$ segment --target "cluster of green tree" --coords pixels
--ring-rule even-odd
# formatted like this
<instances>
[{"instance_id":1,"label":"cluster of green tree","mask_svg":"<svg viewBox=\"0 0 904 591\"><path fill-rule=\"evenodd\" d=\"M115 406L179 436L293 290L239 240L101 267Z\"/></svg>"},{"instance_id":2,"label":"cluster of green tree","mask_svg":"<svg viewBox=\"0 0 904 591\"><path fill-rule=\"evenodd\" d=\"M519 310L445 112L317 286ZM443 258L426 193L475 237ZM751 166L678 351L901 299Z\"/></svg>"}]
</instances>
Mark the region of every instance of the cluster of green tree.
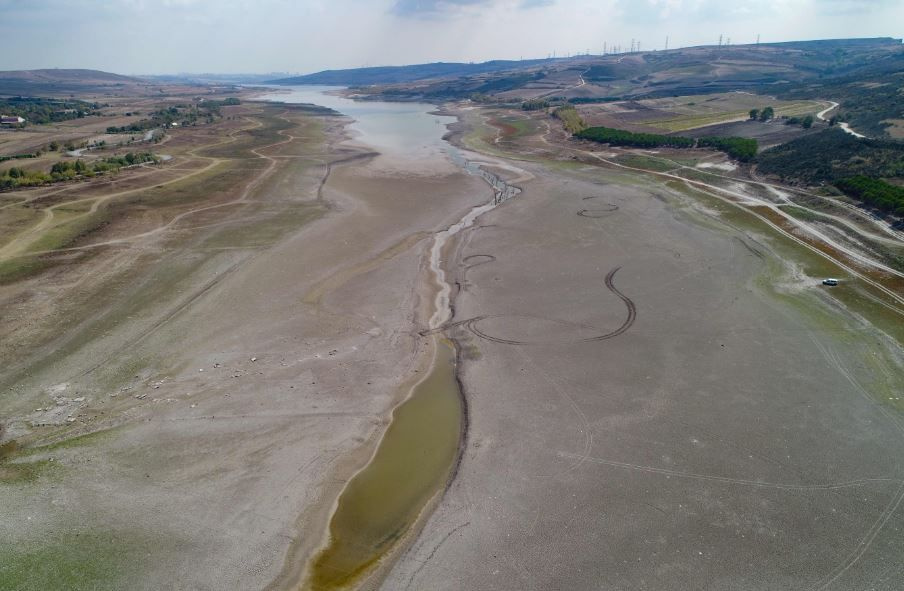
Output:
<instances>
[{"instance_id":1,"label":"cluster of green tree","mask_svg":"<svg viewBox=\"0 0 904 591\"><path fill-rule=\"evenodd\" d=\"M784 89L778 89L780 98L793 99L823 99L830 98L841 103L836 116L837 120L847 122L859 132L872 137L887 137L888 120L904 119L904 101L902 97L904 86L904 60L898 60L900 66L897 71L874 77L860 75L820 81L820 84L796 84Z\"/></svg>"},{"instance_id":2,"label":"cluster of green tree","mask_svg":"<svg viewBox=\"0 0 904 591\"><path fill-rule=\"evenodd\" d=\"M528 100L523 102L521 106L522 110L529 111L535 111L548 109L550 105L550 101L543 99L534 99L532 100Z\"/></svg>"},{"instance_id":3,"label":"cluster of green tree","mask_svg":"<svg viewBox=\"0 0 904 591\"><path fill-rule=\"evenodd\" d=\"M587 126L573 105L569 104L565 104L555 109L551 115L562 121L566 129L573 134L581 133Z\"/></svg>"},{"instance_id":4,"label":"cluster of green tree","mask_svg":"<svg viewBox=\"0 0 904 591\"><path fill-rule=\"evenodd\" d=\"M175 123L181 126L190 126L197 125L199 119L211 124L216 118L221 116L220 108L224 106L241 104L238 98L231 97L221 100L205 100L196 104L188 105L181 104L162 108L152 112L149 119L143 119L129 125L121 126L110 126L106 128L106 133L140 133L152 129L171 126Z\"/></svg>"},{"instance_id":5,"label":"cluster of green tree","mask_svg":"<svg viewBox=\"0 0 904 591\"><path fill-rule=\"evenodd\" d=\"M614 145L644 148L668 147L683 148L693 148L696 142L694 139L678 136L670 136L646 133L638 133L606 127L589 127L573 135L577 137L601 143L606 143Z\"/></svg>"},{"instance_id":6,"label":"cluster of green tree","mask_svg":"<svg viewBox=\"0 0 904 591\"><path fill-rule=\"evenodd\" d=\"M785 125L799 125L805 129L810 129L815 121L813 114L808 114L802 118L793 116L785 118ZM830 124L834 125L834 122L830 122Z\"/></svg>"},{"instance_id":7,"label":"cluster of green tree","mask_svg":"<svg viewBox=\"0 0 904 591\"><path fill-rule=\"evenodd\" d=\"M80 160L72 161L61 161L54 164L49 172L29 170L13 167L0 174L0 189L8 189L41 185L45 184L70 180L81 177L92 177L99 174L113 173L124 167L150 162L157 163L160 158L149 152L133 153L129 152L123 156L115 156L89 163Z\"/></svg>"},{"instance_id":8,"label":"cluster of green tree","mask_svg":"<svg viewBox=\"0 0 904 591\"><path fill-rule=\"evenodd\" d=\"M620 76L617 70L617 64L602 64L600 65L591 65L583 74L583 78L590 81L599 82L611 81L616 79Z\"/></svg>"},{"instance_id":9,"label":"cluster of green tree","mask_svg":"<svg viewBox=\"0 0 904 591\"><path fill-rule=\"evenodd\" d=\"M831 183L846 177L861 175L877 178L904 177L904 143L887 140L869 139L859 139L837 128L830 128L819 132L799 138L764 151L757 156L758 170L763 173L777 176L783 180L808 184Z\"/></svg>"},{"instance_id":10,"label":"cluster of green tree","mask_svg":"<svg viewBox=\"0 0 904 591\"><path fill-rule=\"evenodd\" d=\"M724 152L736 159L747 163L756 157L758 148L758 143L756 139L736 137L719 137L711 136L697 139L697 147L710 147Z\"/></svg>"},{"instance_id":11,"label":"cluster of green tree","mask_svg":"<svg viewBox=\"0 0 904 591\"><path fill-rule=\"evenodd\" d=\"M893 213L899 216L904 216L904 188L890 184L882 180L860 175L842 179L835 182L835 186L848 195L886 213Z\"/></svg>"},{"instance_id":12,"label":"cluster of green tree","mask_svg":"<svg viewBox=\"0 0 904 591\"><path fill-rule=\"evenodd\" d=\"M0 162L17 159L25 159L36 158L37 154L30 153L28 154L20 154L16 155L0 156Z\"/></svg>"},{"instance_id":13,"label":"cluster of green tree","mask_svg":"<svg viewBox=\"0 0 904 591\"><path fill-rule=\"evenodd\" d=\"M516 89L530 81L537 79L536 75L514 75L490 80L473 89L471 92L488 94Z\"/></svg>"},{"instance_id":14,"label":"cluster of green tree","mask_svg":"<svg viewBox=\"0 0 904 591\"><path fill-rule=\"evenodd\" d=\"M637 133L605 127L590 127L574 134L577 137L603 143L614 145L647 148L666 147L681 148L713 148L724 152L737 159L745 162L753 160L756 156L759 145L755 139L735 137L705 137L697 139L679 136L672 136L644 133Z\"/></svg>"},{"instance_id":15,"label":"cluster of green tree","mask_svg":"<svg viewBox=\"0 0 904 591\"><path fill-rule=\"evenodd\" d=\"M46 124L54 122L64 121L98 114L99 104L72 99L65 100L35 97L21 97L0 98L0 112L4 115L18 116L24 118L28 124Z\"/></svg>"},{"instance_id":16,"label":"cluster of green tree","mask_svg":"<svg viewBox=\"0 0 904 591\"><path fill-rule=\"evenodd\" d=\"M229 97L221 100L206 99L200 100L198 107L207 111L209 114L220 115L220 109L224 106L231 106L240 105L241 101L237 98L233 97Z\"/></svg>"},{"instance_id":17,"label":"cluster of green tree","mask_svg":"<svg viewBox=\"0 0 904 591\"><path fill-rule=\"evenodd\" d=\"M768 121L774 118L774 110L772 106L768 106L761 110L754 108L749 111L749 116L750 120Z\"/></svg>"}]
</instances>

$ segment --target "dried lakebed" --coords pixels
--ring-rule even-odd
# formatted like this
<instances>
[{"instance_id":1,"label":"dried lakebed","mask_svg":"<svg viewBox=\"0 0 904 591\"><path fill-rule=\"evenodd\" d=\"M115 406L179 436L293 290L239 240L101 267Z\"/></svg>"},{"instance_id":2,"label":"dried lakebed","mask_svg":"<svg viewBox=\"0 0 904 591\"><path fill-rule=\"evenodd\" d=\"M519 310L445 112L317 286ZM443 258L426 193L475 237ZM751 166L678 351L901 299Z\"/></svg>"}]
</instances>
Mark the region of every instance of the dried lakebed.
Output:
<instances>
[{"instance_id":1,"label":"dried lakebed","mask_svg":"<svg viewBox=\"0 0 904 591\"><path fill-rule=\"evenodd\" d=\"M349 587L369 575L382 558L388 555L405 535L434 497L443 490L453 475L465 429L464 403L456 375L456 352L454 343L439 334L451 317L451 287L443 269L443 248L455 235L473 225L478 217L520 193L519 189L481 166L484 162L469 161L463 153L444 141L445 124L453 119L430 114L431 105L368 102L363 104L327 93L331 88L291 89L289 94L277 94L267 98L289 102L307 102L329 107L353 117L356 121L349 126L358 140L372 148L409 158L415 172L419 167L419 157L439 151L458 166L487 181L494 195L486 204L472 208L458 222L435 234L429 253L429 272L436 291L428 323L434 355L427 375L411 388L409 395L393 412L391 421L370 461L350 479L340 495L330 520L328 540L309 565L305 587L316 589L339 589Z\"/></svg>"}]
</instances>

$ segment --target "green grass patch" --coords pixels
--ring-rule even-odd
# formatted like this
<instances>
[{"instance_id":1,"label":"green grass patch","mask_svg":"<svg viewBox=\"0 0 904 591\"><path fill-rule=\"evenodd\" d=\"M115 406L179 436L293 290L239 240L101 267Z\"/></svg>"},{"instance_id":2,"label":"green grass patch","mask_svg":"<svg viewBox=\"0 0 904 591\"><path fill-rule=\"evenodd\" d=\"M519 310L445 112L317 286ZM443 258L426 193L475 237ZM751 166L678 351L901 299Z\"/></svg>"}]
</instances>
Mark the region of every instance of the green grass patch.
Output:
<instances>
[{"instance_id":1,"label":"green grass patch","mask_svg":"<svg viewBox=\"0 0 904 591\"><path fill-rule=\"evenodd\" d=\"M136 572L136 568L150 541L131 535L115 532L82 531L68 533L47 541L26 543L4 544L0 549L0 589L12 591L116 591L133 587L135 581L128 576Z\"/></svg>"},{"instance_id":2,"label":"green grass patch","mask_svg":"<svg viewBox=\"0 0 904 591\"><path fill-rule=\"evenodd\" d=\"M58 464L49 460L40 460L31 462L13 461L4 461L0 462L0 492L3 486L24 484L28 484L32 483L52 469L56 468ZM0 582L2 582L2 577L0 577Z\"/></svg>"},{"instance_id":3,"label":"green grass patch","mask_svg":"<svg viewBox=\"0 0 904 591\"><path fill-rule=\"evenodd\" d=\"M21 257L4 261L0 261L0 285L10 284L38 273L50 267L53 263L50 261L34 257Z\"/></svg>"},{"instance_id":4,"label":"green grass patch","mask_svg":"<svg viewBox=\"0 0 904 591\"><path fill-rule=\"evenodd\" d=\"M823 218L817 214L814 214L813 212L799 207L786 205L782 205L778 207L793 217L802 221L813 222L822 221Z\"/></svg>"}]
</instances>

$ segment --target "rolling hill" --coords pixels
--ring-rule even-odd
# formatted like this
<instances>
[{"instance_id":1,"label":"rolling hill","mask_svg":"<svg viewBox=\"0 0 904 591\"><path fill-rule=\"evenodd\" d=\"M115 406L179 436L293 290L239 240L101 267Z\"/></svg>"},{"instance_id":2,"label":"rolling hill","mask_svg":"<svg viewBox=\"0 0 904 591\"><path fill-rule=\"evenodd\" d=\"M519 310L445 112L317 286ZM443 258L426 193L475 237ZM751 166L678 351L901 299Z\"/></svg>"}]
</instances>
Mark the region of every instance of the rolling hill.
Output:
<instances>
[{"instance_id":1,"label":"rolling hill","mask_svg":"<svg viewBox=\"0 0 904 591\"><path fill-rule=\"evenodd\" d=\"M50 94L70 92L82 92L93 89L116 87L123 87L147 84L147 82L137 78L97 70L83 69L37 69L35 70L0 71L0 95L23 95Z\"/></svg>"}]
</instances>

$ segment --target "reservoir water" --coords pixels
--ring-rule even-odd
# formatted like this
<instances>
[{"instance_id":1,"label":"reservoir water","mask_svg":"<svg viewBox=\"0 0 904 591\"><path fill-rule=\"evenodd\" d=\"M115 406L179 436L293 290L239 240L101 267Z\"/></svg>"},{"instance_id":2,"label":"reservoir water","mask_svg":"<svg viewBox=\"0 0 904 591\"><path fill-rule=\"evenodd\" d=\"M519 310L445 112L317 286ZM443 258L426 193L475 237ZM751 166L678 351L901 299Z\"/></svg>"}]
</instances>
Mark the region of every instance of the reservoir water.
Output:
<instances>
[{"instance_id":1,"label":"reservoir water","mask_svg":"<svg viewBox=\"0 0 904 591\"><path fill-rule=\"evenodd\" d=\"M455 371L455 351L452 343L439 336L432 336L433 360L427 375L407 392L407 398L392 412L392 419L369 463L351 478L340 495L329 525L329 540L308 565L305 587L312 589L342 589L354 585L389 553L410 528L433 497L445 487L457 460L463 422L463 405ZM413 175L435 168L439 158L453 170L457 167L453 147L441 139L454 118L432 114L434 105L410 103L358 102L328 93L336 87L293 87L263 98L288 103L310 103L331 108L355 119L349 126L355 140L381 153L379 164L381 169L388 167ZM444 278L438 268L440 261L436 260L433 280L443 284ZM448 298L437 298L436 305L448 306Z\"/></svg>"}]
</instances>

